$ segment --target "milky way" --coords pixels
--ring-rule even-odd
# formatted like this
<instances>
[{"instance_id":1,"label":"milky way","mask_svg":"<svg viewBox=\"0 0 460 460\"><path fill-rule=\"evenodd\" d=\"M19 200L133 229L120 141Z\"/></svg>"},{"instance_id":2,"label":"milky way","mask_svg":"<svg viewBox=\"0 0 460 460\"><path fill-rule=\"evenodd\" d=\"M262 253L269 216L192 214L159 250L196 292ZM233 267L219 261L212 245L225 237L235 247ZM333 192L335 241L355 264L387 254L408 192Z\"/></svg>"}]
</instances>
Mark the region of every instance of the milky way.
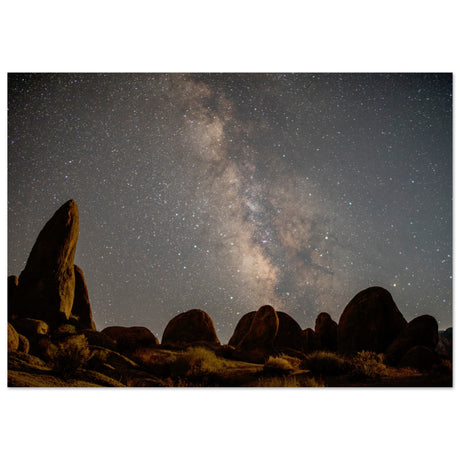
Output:
<instances>
[{"instance_id":1,"label":"milky way","mask_svg":"<svg viewBox=\"0 0 460 460\"><path fill-rule=\"evenodd\" d=\"M350 299L360 290L377 284L389 290L407 321L420 314L435 315L441 328L452 326L452 74L64 74L9 75L8 115L8 273L19 275L41 228L61 204L73 197L80 210L80 234L75 262L84 270L97 329L112 325L145 325L160 338L168 321L178 313L197 307L209 312L221 341L226 343L241 315L268 303L291 314L303 328L312 327L319 311L329 312L336 321Z\"/></svg>"}]
</instances>

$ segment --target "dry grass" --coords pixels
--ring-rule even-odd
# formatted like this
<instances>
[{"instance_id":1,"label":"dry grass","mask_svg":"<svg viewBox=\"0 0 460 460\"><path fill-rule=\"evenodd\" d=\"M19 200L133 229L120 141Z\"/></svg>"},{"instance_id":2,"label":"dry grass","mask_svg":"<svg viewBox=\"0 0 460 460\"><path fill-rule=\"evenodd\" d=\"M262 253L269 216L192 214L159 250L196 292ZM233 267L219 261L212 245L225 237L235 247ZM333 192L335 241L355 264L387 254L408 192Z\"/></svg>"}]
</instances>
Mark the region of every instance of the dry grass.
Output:
<instances>
[{"instance_id":1,"label":"dry grass","mask_svg":"<svg viewBox=\"0 0 460 460\"><path fill-rule=\"evenodd\" d=\"M91 352L89 348L87 340L85 336L81 334L70 336L59 344L53 361L53 371L59 376L65 379L72 377L78 369L86 364L91 357Z\"/></svg>"},{"instance_id":2,"label":"dry grass","mask_svg":"<svg viewBox=\"0 0 460 460\"><path fill-rule=\"evenodd\" d=\"M285 373L289 373L294 371L294 367L292 363L286 357L282 356L276 357L270 356L264 366L264 371L268 372Z\"/></svg>"},{"instance_id":3,"label":"dry grass","mask_svg":"<svg viewBox=\"0 0 460 460\"><path fill-rule=\"evenodd\" d=\"M369 351L360 351L351 359L352 369L352 374L358 377L373 378L373 379L378 378L385 377L390 375L390 368L384 364L384 355Z\"/></svg>"},{"instance_id":4,"label":"dry grass","mask_svg":"<svg viewBox=\"0 0 460 460\"><path fill-rule=\"evenodd\" d=\"M338 375L347 373L350 369L350 362L345 358L333 352L321 351L316 351L307 355L307 356L302 366L316 374L323 375Z\"/></svg>"}]
</instances>

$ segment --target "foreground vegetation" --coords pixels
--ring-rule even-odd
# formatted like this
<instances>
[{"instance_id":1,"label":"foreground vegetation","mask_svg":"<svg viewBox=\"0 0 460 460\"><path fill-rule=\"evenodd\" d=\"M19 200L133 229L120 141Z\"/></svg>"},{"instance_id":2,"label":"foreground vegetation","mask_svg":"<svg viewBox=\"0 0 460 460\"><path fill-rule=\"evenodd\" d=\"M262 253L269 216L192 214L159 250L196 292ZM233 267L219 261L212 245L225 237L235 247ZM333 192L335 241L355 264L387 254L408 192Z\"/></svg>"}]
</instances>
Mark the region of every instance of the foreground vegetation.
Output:
<instances>
[{"instance_id":1,"label":"foreground vegetation","mask_svg":"<svg viewBox=\"0 0 460 460\"><path fill-rule=\"evenodd\" d=\"M444 361L429 372L424 373L410 368L394 368L384 364L383 355L364 351L349 357L326 351L318 351L305 355L291 356L285 353L270 357L265 364L254 364L225 358L225 346L215 350L204 346L189 347L183 351L158 347L137 349L128 356L102 347L90 346L83 335L73 335L53 349L48 358L44 359L22 352L9 352L8 386L43 387L267 387L408 386L452 386L452 369L450 361Z\"/></svg>"}]
</instances>

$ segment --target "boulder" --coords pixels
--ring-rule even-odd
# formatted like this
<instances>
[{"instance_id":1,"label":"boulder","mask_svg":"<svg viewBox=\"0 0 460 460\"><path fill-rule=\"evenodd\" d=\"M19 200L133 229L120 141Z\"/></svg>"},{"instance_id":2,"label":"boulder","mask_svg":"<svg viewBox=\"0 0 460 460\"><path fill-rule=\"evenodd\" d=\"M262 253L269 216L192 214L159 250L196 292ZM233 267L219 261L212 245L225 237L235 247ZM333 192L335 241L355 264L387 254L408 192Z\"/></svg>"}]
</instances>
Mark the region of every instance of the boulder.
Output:
<instances>
[{"instance_id":1,"label":"boulder","mask_svg":"<svg viewBox=\"0 0 460 460\"><path fill-rule=\"evenodd\" d=\"M397 365L400 360L412 347L419 346L425 346L434 351L438 341L438 324L434 317L430 315L422 315L410 321L388 348L385 353L385 360L388 365Z\"/></svg>"},{"instance_id":2,"label":"boulder","mask_svg":"<svg viewBox=\"0 0 460 460\"><path fill-rule=\"evenodd\" d=\"M305 353L310 353L318 349L316 333L315 332L312 328L308 328L302 331L304 340L304 349Z\"/></svg>"},{"instance_id":3,"label":"boulder","mask_svg":"<svg viewBox=\"0 0 460 460\"><path fill-rule=\"evenodd\" d=\"M399 367L406 368L406 367L415 369L419 371L424 372L431 370L433 366L439 364L440 360L434 351L430 348L421 345L417 345L409 349L400 360Z\"/></svg>"},{"instance_id":4,"label":"boulder","mask_svg":"<svg viewBox=\"0 0 460 460\"><path fill-rule=\"evenodd\" d=\"M41 335L37 335L29 338L30 347L29 354L33 355L38 357L46 362L50 362L54 360L55 357L58 350L58 345L54 344L49 336Z\"/></svg>"},{"instance_id":5,"label":"boulder","mask_svg":"<svg viewBox=\"0 0 460 460\"><path fill-rule=\"evenodd\" d=\"M443 331L440 331L439 333L440 337L441 337L452 343L453 339L453 329L454 328L450 327Z\"/></svg>"},{"instance_id":6,"label":"boulder","mask_svg":"<svg viewBox=\"0 0 460 460\"><path fill-rule=\"evenodd\" d=\"M192 344L198 342L207 342L213 344L220 344L212 320L206 312L198 309L193 309L178 315L169 321L164 331L162 339L162 345L169 345Z\"/></svg>"},{"instance_id":7,"label":"boulder","mask_svg":"<svg viewBox=\"0 0 460 460\"><path fill-rule=\"evenodd\" d=\"M247 333L251 325L253 319L256 313L255 311L250 311L252 312L247 313L241 317L237 325L233 334L228 343L231 346L236 347Z\"/></svg>"},{"instance_id":8,"label":"boulder","mask_svg":"<svg viewBox=\"0 0 460 460\"><path fill-rule=\"evenodd\" d=\"M281 349L287 348L303 352L304 350L304 339L301 327L290 315L284 312L278 311L277 312L279 323L278 331L274 343L274 348Z\"/></svg>"},{"instance_id":9,"label":"boulder","mask_svg":"<svg viewBox=\"0 0 460 460\"><path fill-rule=\"evenodd\" d=\"M13 324L16 329L19 333L24 335L27 337L31 337L37 334L45 335L48 334L50 329L48 324L41 320L30 318L20 318L15 320L14 320Z\"/></svg>"},{"instance_id":10,"label":"boulder","mask_svg":"<svg viewBox=\"0 0 460 460\"><path fill-rule=\"evenodd\" d=\"M52 324L70 317L74 300L75 282L74 259L79 231L78 207L74 200L70 200L58 209L54 215L46 224L40 233L32 249L24 269L20 275L15 309L19 316L42 319Z\"/></svg>"},{"instance_id":11,"label":"boulder","mask_svg":"<svg viewBox=\"0 0 460 460\"><path fill-rule=\"evenodd\" d=\"M10 321L16 317L16 310L15 312L16 304L16 300L18 289L18 278L16 275L8 276L7 286L8 292L8 318Z\"/></svg>"},{"instance_id":12,"label":"boulder","mask_svg":"<svg viewBox=\"0 0 460 460\"><path fill-rule=\"evenodd\" d=\"M339 320L338 327L338 352L345 354L352 354L364 350L380 353L385 351L406 325L406 321L396 305L390 293L381 287L371 287L360 292L348 303Z\"/></svg>"},{"instance_id":13,"label":"boulder","mask_svg":"<svg viewBox=\"0 0 460 460\"><path fill-rule=\"evenodd\" d=\"M82 269L76 265L74 265L75 283L75 292L73 304L71 312L72 315L78 318L78 325L79 329L89 329L96 330L95 324L93 320L91 307L87 287Z\"/></svg>"},{"instance_id":14,"label":"boulder","mask_svg":"<svg viewBox=\"0 0 460 460\"><path fill-rule=\"evenodd\" d=\"M278 332L279 324L278 316L274 308L269 305L263 305L256 313L249 329L234 351L234 358L241 360L256 363L264 363L274 352L274 346L275 338Z\"/></svg>"},{"instance_id":15,"label":"boulder","mask_svg":"<svg viewBox=\"0 0 460 460\"><path fill-rule=\"evenodd\" d=\"M84 329L79 332L86 336L87 341L90 346L97 346L109 349L116 351L117 349L117 342L107 335L102 332L91 329Z\"/></svg>"},{"instance_id":16,"label":"boulder","mask_svg":"<svg viewBox=\"0 0 460 460\"><path fill-rule=\"evenodd\" d=\"M24 335L18 334L19 341L18 350L16 351L20 352L25 353L27 354L29 352L30 348L30 343L28 339Z\"/></svg>"},{"instance_id":17,"label":"boulder","mask_svg":"<svg viewBox=\"0 0 460 460\"><path fill-rule=\"evenodd\" d=\"M315 333L317 348L318 350L333 351L337 351L337 324L331 317L329 313L324 312L320 313L316 319L315 326Z\"/></svg>"},{"instance_id":18,"label":"boulder","mask_svg":"<svg viewBox=\"0 0 460 460\"><path fill-rule=\"evenodd\" d=\"M18 350L19 346L19 335L13 326L9 323L8 324L8 352L15 352Z\"/></svg>"},{"instance_id":19,"label":"boulder","mask_svg":"<svg viewBox=\"0 0 460 460\"><path fill-rule=\"evenodd\" d=\"M158 345L158 340L149 329L142 327L133 327L111 326L102 330L102 333L109 337L111 339L117 343L117 350L121 353L129 353L134 352L137 348L154 347Z\"/></svg>"},{"instance_id":20,"label":"boulder","mask_svg":"<svg viewBox=\"0 0 460 460\"><path fill-rule=\"evenodd\" d=\"M274 343L274 348L281 349L287 348L299 351L304 351L304 338L301 327L299 325L291 316L284 312L276 311L279 322L278 331ZM237 347L249 330L252 322L257 312L253 311L246 314L240 319L228 344L231 346Z\"/></svg>"}]
</instances>

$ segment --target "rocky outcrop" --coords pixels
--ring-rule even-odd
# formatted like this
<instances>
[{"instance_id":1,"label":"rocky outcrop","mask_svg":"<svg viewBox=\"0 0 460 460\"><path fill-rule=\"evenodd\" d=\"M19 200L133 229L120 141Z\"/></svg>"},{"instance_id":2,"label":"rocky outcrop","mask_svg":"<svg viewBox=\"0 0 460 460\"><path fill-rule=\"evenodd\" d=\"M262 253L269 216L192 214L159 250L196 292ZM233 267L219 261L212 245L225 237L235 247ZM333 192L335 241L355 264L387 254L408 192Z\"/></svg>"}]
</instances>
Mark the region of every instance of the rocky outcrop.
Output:
<instances>
[{"instance_id":1,"label":"rocky outcrop","mask_svg":"<svg viewBox=\"0 0 460 460\"><path fill-rule=\"evenodd\" d=\"M79 231L78 209L75 201L70 200L58 209L51 219L47 222L38 237L29 256L26 266L20 275L17 296L14 309L18 316L42 319L52 324L59 322L70 317L74 300L75 282L74 259Z\"/></svg>"},{"instance_id":2,"label":"rocky outcrop","mask_svg":"<svg viewBox=\"0 0 460 460\"><path fill-rule=\"evenodd\" d=\"M101 332L116 342L118 351L121 353L130 353L139 348L143 348L154 347L158 345L158 340L150 330L144 327L130 327L113 326L103 329Z\"/></svg>"},{"instance_id":3,"label":"rocky outcrop","mask_svg":"<svg viewBox=\"0 0 460 460\"><path fill-rule=\"evenodd\" d=\"M75 281L75 291L74 300L71 312L72 316L77 317L77 324L80 329L90 329L94 330L96 329L92 314L88 291L82 269L76 265L74 265Z\"/></svg>"},{"instance_id":4,"label":"rocky outcrop","mask_svg":"<svg viewBox=\"0 0 460 460\"><path fill-rule=\"evenodd\" d=\"M308 328L304 330L303 331L304 349L305 353L310 353L318 349L317 342L317 340L315 332L312 328Z\"/></svg>"},{"instance_id":5,"label":"rocky outcrop","mask_svg":"<svg viewBox=\"0 0 460 460\"><path fill-rule=\"evenodd\" d=\"M339 320L338 327L338 351L345 354L351 354L364 350L378 352L376 353L384 352L387 348L403 329L407 323L403 316L397 307L390 293L386 290L380 287L372 287L358 293L348 304L344 310Z\"/></svg>"},{"instance_id":6,"label":"rocky outcrop","mask_svg":"<svg viewBox=\"0 0 460 460\"><path fill-rule=\"evenodd\" d=\"M228 345L235 347L240 343L243 338L248 332L252 322L256 313L255 311L250 311L252 312L247 313L241 317L237 325L233 334L228 343Z\"/></svg>"},{"instance_id":7,"label":"rocky outcrop","mask_svg":"<svg viewBox=\"0 0 460 460\"><path fill-rule=\"evenodd\" d=\"M444 331L439 331L439 338L438 343L435 350L438 355L445 359L452 360L453 356L453 341L452 337L453 335L453 331L452 326Z\"/></svg>"},{"instance_id":8,"label":"rocky outcrop","mask_svg":"<svg viewBox=\"0 0 460 460\"><path fill-rule=\"evenodd\" d=\"M8 352L14 352L18 350L19 344L19 336L17 332L13 326L9 323L8 324Z\"/></svg>"},{"instance_id":9,"label":"rocky outcrop","mask_svg":"<svg viewBox=\"0 0 460 460\"><path fill-rule=\"evenodd\" d=\"M10 321L14 319L16 314L15 307L16 309L16 301L18 289L18 277L14 275L10 275L12 276L8 276L7 286L8 292L8 320Z\"/></svg>"},{"instance_id":10,"label":"rocky outcrop","mask_svg":"<svg viewBox=\"0 0 460 460\"><path fill-rule=\"evenodd\" d=\"M274 353L274 344L277 333L278 333L279 323L278 315L273 307L269 305L263 305L256 313L246 334L235 349L234 356L237 359L249 362L258 363L264 363L269 356Z\"/></svg>"},{"instance_id":11,"label":"rocky outcrop","mask_svg":"<svg viewBox=\"0 0 460 460\"><path fill-rule=\"evenodd\" d=\"M20 318L13 321L13 323L17 331L21 334L25 335L26 337L30 337L34 336L38 334L44 335L48 334L50 330L49 325L45 322L41 320L30 318Z\"/></svg>"},{"instance_id":12,"label":"rocky outcrop","mask_svg":"<svg viewBox=\"0 0 460 460\"><path fill-rule=\"evenodd\" d=\"M304 352L304 338L302 330L299 324L288 314L284 312L276 311L279 323L278 330L273 344L275 348L281 350L290 349ZM237 347L246 334L247 334L256 315L256 311L251 311L243 316L238 323L232 336L228 343L230 346Z\"/></svg>"},{"instance_id":13,"label":"rocky outcrop","mask_svg":"<svg viewBox=\"0 0 460 460\"><path fill-rule=\"evenodd\" d=\"M117 342L107 335L102 332L91 329L84 329L79 332L84 335L87 341L90 346L97 346L109 349L116 351L117 349Z\"/></svg>"},{"instance_id":14,"label":"rocky outcrop","mask_svg":"<svg viewBox=\"0 0 460 460\"><path fill-rule=\"evenodd\" d=\"M24 335L18 334L19 342L19 343L17 351L20 352L24 353L28 353L30 349L30 343L28 339Z\"/></svg>"},{"instance_id":15,"label":"rocky outcrop","mask_svg":"<svg viewBox=\"0 0 460 460\"><path fill-rule=\"evenodd\" d=\"M317 349L321 350L330 351L337 351L337 324L331 317L329 313L324 312L320 313L316 319L315 326L315 331L316 343Z\"/></svg>"},{"instance_id":16,"label":"rocky outcrop","mask_svg":"<svg viewBox=\"0 0 460 460\"><path fill-rule=\"evenodd\" d=\"M164 345L185 345L200 342L219 345L219 342L212 320L206 312L198 309L193 309L178 315L169 321L164 331L161 343Z\"/></svg>"},{"instance_id":17,"label":"rocky outcrop","mask_svg":"<svg viewBox=\"0 0 460 460\"><path fill-rule=\"evenodd\" d=\"M276 311L279 321L279 325L277 334L275 338L274 345L275 349L284 349L286 348L304 352L304 340L302 330L297 321L285 312Z\"/></svg>"},{"instance_id":18,"label":"rocky outcrop","mask_svg":"<svg viewBox=\"0 0 460 460\"><path fill-rule=\"evenodd\" d=\"M430 348L421 345L417 345L409 349L400 360L399 366L403 368L412 368L422 372L430 371L435 365L439 364L440 360L434 351Z\"/></svg>"},{"instance_id":19,"label":"rocky outcrop","mask_svg":"<svg viewBox=\"0 0 460 460\"><path fill-rule=\"evenodd\" d=\"M434 317L427 315L422 315L410 321L388 348L385 353L387 363L391 365L397 365L403 356L405 354L412 348L416 346L424 346L434 351L438 341L438 324Z\"/></svg>"}]
</instances>

